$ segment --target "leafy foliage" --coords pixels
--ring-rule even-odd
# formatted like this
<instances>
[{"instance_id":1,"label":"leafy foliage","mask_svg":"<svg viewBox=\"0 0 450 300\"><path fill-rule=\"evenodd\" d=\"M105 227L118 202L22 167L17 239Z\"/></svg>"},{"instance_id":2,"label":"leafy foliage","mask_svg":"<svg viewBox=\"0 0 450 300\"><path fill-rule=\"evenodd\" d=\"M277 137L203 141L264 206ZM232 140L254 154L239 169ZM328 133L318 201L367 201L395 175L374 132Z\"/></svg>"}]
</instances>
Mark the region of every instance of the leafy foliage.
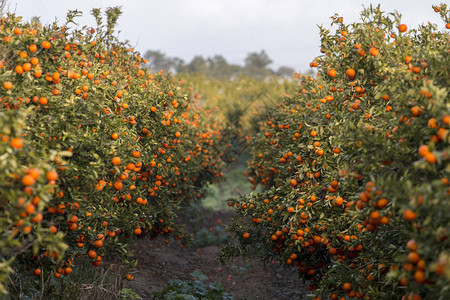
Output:
<instances>
[{"instance_id":1,"label":"leafy foliage","mask_svg":"<svg viewBox=\"0 0 450 300\"><path fill-rule=\"evenodd\" d=\"M232 300L233 298L231 295L225 292L222 283L212 282L207 285L203 282L206 280L206 277L201 271L197 270L190 274L196 279L192 281L173 280L169 282L167 286L160 292L154 292L154 299L174 300L189 299L195 300L202 299L228 299Z\"/></svg>"},{"instance_id":2,"label":"leafy foliage","mask_svg":"<svg viewBox=\"0 0 450 300\"><path fill-rule=\"evenodd\" d=\"M122 12L117 8L109 8L104 19L100 10L94 9L92 13L97 21L97 28L68 29L80 12L69 11L66 22L61 28L56 23L42 27L39 23L22 23L21 18L12 14L0 19L0 168L0 293L5 293L9 274L13 271L34 284L33 288L41 287L45 294L45 282L54 277L66 280L77 264L77 258L87 258L96 267L101 265L103 257L116 256L132 267L136 263L129 258L128 245L130 240L146 236L171 235L183 240L182 232L174 225L175 209L202 198L204 185L220 179L227 136L223 121L214 110L203 110L194 99L193 92L165 73L152 74L142 66L146 61L126 43L119 41L114 34L115 23Z\"/></svg>"},{"instance_id":3,"label":"leafy foliage","mask_svg":"<svg viewBox=\"0 0 450 300\"><path fill-rule=\"evenodd\" d=\"M230 259L239 255L250 256L257 255L266 260L278 260L299 269L299 276L310 283L309 287L319 299L367 298L372 299L446 299L450 297L449 256L450 207L449 199L449 143L450 109L448 100L449 74L449 33L437 30L437 25L428 24L408 31L398 13L386 15L378 6L362 11L361 22L347 25L339 15L331 18L336 31L320 27L322 54L310 64L319 70L317 78L302 76L296 91L288 94L277 108L267 111L266 120L260 123L260 132L251 139L251 157L247 174L252 184L266 186L265 192L245 196L229 201L240 215L229 227L237 239L237 246L230 244L223 247L222 260ZM433 9L442 15L448 29L448 7L444 4Z\"/></svg>"}]
</instances>

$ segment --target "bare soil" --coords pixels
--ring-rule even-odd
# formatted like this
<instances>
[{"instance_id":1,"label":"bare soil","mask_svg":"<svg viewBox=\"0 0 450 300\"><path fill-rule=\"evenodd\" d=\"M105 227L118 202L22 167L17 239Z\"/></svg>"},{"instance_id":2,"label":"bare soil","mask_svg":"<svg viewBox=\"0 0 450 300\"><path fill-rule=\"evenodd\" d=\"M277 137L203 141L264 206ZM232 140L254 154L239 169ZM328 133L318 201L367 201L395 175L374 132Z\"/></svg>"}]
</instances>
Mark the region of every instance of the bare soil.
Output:
<instances>
[{"instance_id":1,"label":"bare soil","mask_svg":"<svg viewBox=\"0 0 450 300\"><path fill-rule=\"evenodd\" d=\"M194 241L194 246L180 248L180 243L173 240L166 244L162 238L158 238L152 241L145 239L139 240L134 246L134 250L139 261L133 281L126 283L125 287L131 288L144 299L153 299L153 292L162 290L170 280L176 279L185 280L192 280L191 273L197 269L207 276L206 282L220 282L225 286L225 291L229 293L236 299L308 299L308 291L303 283L297 277L296 268L284 268L278 263L273 262L265 265L257 259L248 260L238 259L226 265L222 265L217 260L221 248L219 243L210 245L200 246ZM200 218L192 228L197 232L208 230L213 234L215 230L218 235L228 234L223 229L233 216L233 212L227 211L217 212L201 209Z\"/></svg>"}]
</instances>

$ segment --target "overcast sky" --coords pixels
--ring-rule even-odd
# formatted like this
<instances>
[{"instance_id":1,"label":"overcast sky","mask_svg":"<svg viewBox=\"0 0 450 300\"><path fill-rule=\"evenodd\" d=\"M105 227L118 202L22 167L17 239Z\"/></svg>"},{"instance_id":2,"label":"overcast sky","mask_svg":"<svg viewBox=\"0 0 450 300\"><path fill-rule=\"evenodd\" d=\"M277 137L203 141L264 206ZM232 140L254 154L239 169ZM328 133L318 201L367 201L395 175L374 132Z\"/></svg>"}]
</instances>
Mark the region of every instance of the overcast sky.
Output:
<instances>
[{"instance_id":1,"label":"overcast sky","mask_svg":"<svg viewBox=\"0 0 450 300\"><path fill-rule=\"evenodd\" d=\"M445 26L430 6L440 2L429 0L286 0L123 0L78 0L74 1L58 0L8 0L9 9L29 20L33 16L39 16L44 24L56 20L64 21L67 10L76 9L83 11L83 17L78 19L80 25L95 25L94 21L89 12L92 8L104 8L114 6L122 6L123 14L119 20L118 28L121 32L120 38L129 40L134 47L143 54L149 49L160 50L169 56L177 56L188 62L196 55L209 56L221 54L231 63L242 64L248 53L264 49L273 61L272 68L277 68L281 65L291 66L298 71L306 71L309 67L309 62L319 54L319 35L318 24L330 25L329 17L337 13L344 18L345 24L358 20L361 9L372 4L381 4L382 10L390 12L397 10L402 14L402 21L411 28L428 21L438 24L440 29Z\"/></svg>"}]
</instances>

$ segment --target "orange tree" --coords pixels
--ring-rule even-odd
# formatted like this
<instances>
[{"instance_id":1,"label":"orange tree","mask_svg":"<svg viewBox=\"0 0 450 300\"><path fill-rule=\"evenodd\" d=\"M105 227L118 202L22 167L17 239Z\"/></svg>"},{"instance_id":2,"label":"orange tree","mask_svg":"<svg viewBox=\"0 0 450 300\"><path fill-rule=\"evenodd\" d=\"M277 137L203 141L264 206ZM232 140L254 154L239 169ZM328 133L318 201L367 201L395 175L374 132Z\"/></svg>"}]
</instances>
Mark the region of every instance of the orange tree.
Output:
<instances>
[{"instance_id":1,"label":"orange tree","mask_svg":"<svg viewBox=\"0 0 450 300\"><path fill-rule=\"evenodd\" d=\"M29 292L44 291L43 298L50 284L58 278L68 277L77 264L76 258L89 259L95 267L101 265L103 256L116 256L129 263L128 240L135 237L174 234L178 239L183 236L173 223L174 210L201 197L204 185L221 177L222 159L226 145L221 120L191 101L191 93L166 74L151 74L141 65L146 62L127 43L121 42L114 36L114 26L120 14L120 9L113 8L106 10L106 23L97 8L92 11L99 27L68 30L79 12L69 12L64 26L23 23L20 17L13 15L0 19L0 167L0 293L6 293L6 283L18 284L27 277Z\"/></svg>"},{"instance_id":2,"label":"orange tree","mask_svg":"<svg viewBox=\"0 0 450 300\"><path fill-rule=\"evenodd\" d=\"M252 154L247 174L251 183L267 186L264 192L231 199L229 203L242 216L229 226L237 238L237 245L225 245L221 259L229 259L239 255L260 257L267 260L277 260L299 269L299 276L309 282L309 288L318 299L346 299L353 298L378 299L447 299L450 295L450 252L448 236L450 228L449 180L449 143L450 109L448 100L449 72L449 34L430 24L409 31L398 14L385 15L379 7L362 11L360 23L346 25L338 15L331 18L335 31L321 27L321 56L311 62L311 67L318 67L318 78L301 76L298 90L275 109L267 111L267 120L261 124L260 133L251 140ZM448 6L432 7L441 15L448 30Z\"/></svg>"},{"instance_id":3,"label":"orange tree","mask_svg":"<svg viewBox=\"0 0 450 300\"><path fill-rule=\"evenodd\" d=\"M270 108L280 101L279 97L284 91L292 89L297 83L292 79L282 78L275 76L268 77L264 79L257 79L243 76L227 79L220 79L207 77L203 74L180 74L176 77L180 77L184 82L195 90L194 97L206 107L217 107L223 114L226 118L227 122L234 125L239 129L246 133L257 131L257 123L260 117L260 112Z\"/></svg>"}]
</instances>

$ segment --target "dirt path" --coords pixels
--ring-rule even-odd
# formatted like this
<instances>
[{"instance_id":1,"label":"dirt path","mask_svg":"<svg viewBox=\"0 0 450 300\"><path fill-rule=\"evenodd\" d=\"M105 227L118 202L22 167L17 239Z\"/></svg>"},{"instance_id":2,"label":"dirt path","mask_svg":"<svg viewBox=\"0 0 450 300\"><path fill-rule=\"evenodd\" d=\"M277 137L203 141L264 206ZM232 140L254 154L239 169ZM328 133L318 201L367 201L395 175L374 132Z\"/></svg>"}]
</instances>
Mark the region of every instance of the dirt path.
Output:
<instances>
[{"instance_id":1,"label":"dirt path","mask_svg":"<svg viewBox=\"0 0 450 300\"><path fill-rule=\"evenodd\" d=\"M229 293L236 299L307 299L308 292L304 284L298 279L295 269L286 269L275 263L265 266L256 259L246 261L239 259L223 267L216 259L220 251L220 243L226 234L224 230L225 225L232 216L232 212L216 212L200 210L192 228L196 229L197 234L193 246L180 249L179 244L172 240L167 245L161 238L153 241L146 239L139 240L134 247L139 263L137 267L134 281L129 282L125 286L132 289L144 299L152 299L153 292L162 290L170 280L176 279L187 280L192 280L191 273L197 269L207 276L206 282L220 282L225 286L225 291Z\"/></svg>"}]
</instances>

